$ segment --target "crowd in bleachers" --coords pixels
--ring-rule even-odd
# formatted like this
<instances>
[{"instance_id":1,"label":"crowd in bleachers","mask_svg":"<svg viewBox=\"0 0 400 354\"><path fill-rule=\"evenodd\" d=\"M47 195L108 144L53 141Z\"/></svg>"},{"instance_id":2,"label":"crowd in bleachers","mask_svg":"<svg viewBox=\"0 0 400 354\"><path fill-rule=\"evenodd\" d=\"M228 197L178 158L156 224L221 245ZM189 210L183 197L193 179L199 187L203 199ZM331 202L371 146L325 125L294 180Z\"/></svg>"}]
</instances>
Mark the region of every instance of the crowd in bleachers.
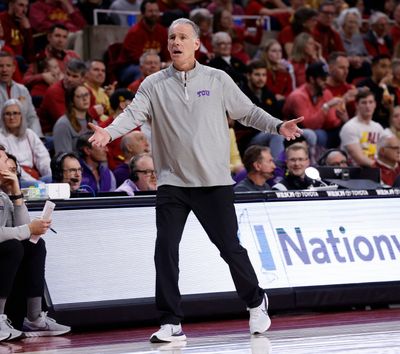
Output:
<instances>
[{"instance_id":1,"label":"crowd in bleachers","mask_svg":"<svg viewBox=\"0 0 400 354\"><path fill-rule=\"evenodd\" d=\"M154 168L139 169L131 159L144 153L151 158L151 121L139 128L140 133L113 142L106 148L95 148L88 142L89 122L105 127L111 123L133 98L145 77L169 65L167 26L176 18L189 17L200 27L201 45L195 56L200 63L225 71L253 103L282 120L303 116L304 140L295 143L304 146L307 159L297 158L300 181L304 179L304 168L317 163L328 149L341 150L347 164L382 169L382 185L393 187L400 172L400 50L400 5L394 0L380 2L357 0L136 0L92 1L48 0L9 0L0 14L0 141L16 159L21 168L21 186L26 187L38 181L70 182L72 194L80 191L93 195L117 190L126 181L132 181L134 190L138 191L136 183L154 191ZM263 133L226 118L231 131L231 172L236 183L245 179L256 191L262 186L279 184L293 172L286 154L303 154L303 148L289 148L282 136ZM102 58L83 58L83 30L94 23L94 9L106 9L132 12L99 14L98 23L130 27L123 42L104 46ZM256 158L253 164L271 155L275 169L271 175L268 167L261 184L250 178L254 171L242 159L249 160L246 151L250 146L269 147L253 150L250 160ZM64 167L71 160L79 162L79 166Z\"/></svg>"}]
</instances>

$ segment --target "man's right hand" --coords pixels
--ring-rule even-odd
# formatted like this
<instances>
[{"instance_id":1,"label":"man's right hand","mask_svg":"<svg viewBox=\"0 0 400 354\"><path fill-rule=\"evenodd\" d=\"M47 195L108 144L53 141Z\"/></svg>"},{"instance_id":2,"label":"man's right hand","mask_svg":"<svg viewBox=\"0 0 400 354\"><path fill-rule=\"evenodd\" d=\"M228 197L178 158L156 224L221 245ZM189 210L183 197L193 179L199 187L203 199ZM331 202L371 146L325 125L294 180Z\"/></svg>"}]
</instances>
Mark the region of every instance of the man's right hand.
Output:
<instances>
[{"instance_id":1,"label":"man's right hand","mask_svg":"<svg viewBox=\"0 0 400 354\"><path fill-rule=\"evenodd\" d=\"M31 235L44 235L50 227L51 225L51 220L46 220L38 218L37 219L33 219L30 224L28 224L30 231Z\"/></svg>"},{"instance_id":2,"label":"man's right hand","mask_svg":"<svg viewBox=\"0 0 400 354\"><path fill-rule=\"evenodd\" d=\"M92 123L88 123L89 128L91 128L94 132L94 134L89 138L89 142L93 144L94 146L103 147L107 145L110 142L111 138L110 134L103 128L100 127Z\"/></svg>"}]
</instances>

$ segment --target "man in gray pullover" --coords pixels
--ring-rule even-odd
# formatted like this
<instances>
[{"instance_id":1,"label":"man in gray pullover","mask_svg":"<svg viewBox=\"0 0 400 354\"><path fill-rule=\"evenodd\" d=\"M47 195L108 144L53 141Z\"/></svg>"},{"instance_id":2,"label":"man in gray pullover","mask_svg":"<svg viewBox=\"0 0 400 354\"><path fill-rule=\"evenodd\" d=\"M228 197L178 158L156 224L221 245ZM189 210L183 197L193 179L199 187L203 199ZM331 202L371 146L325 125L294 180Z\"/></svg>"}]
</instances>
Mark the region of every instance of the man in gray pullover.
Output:
<instances>
[{"instance_id":1,"label":"man in gray pullover","mask_svg":"<svg viewBox=\"0 0 400 354\"><path fill-rule=\"evenodd\" d=\"M179 266L179 245L186 220L190 211L194 212L213 243L217 246L223 259L228 263L238 295L246 303L250 313L250 333L255 334L265 332L271 323L267 313L268 299L263 289L259 287L257 278L246 251L240 244L237 236L238 226L233 202L234 196L229 165L229 135L227 115L245 125L249 125L263 131L280 134L291 140L303 132L296 126L303 118L283 122L273 117L252 103L225 72L201 65L195 59L195 53L200 44L198 27L188 19L177 19L170 25L168 37L168 48L173 64L166 69L149 76L143 81L133 101L111 125L104 129L90 124L95 134L90 138L92 143L102 146L151 119L153 156L158 180L156 211L157 236L155 251L156 283L156 305L161 314L161 328L150 337L150 342L169 342L187 340L180 325L183 315L178 284Z\"/></svg>"}]
</instances>

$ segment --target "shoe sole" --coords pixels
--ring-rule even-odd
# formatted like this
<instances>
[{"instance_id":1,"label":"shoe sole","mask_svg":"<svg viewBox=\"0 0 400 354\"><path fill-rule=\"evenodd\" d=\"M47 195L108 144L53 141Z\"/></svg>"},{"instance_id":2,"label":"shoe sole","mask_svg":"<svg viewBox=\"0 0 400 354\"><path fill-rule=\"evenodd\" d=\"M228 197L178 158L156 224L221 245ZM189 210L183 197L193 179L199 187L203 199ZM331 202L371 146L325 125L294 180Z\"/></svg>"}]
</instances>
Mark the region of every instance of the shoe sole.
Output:
<instances>
[{"instance_id":1,"label":"shoe sole","mask_svg":"<svg viewBox=\"0 0 400 354\"><path fill-rule=\"evenodd\" d=\"M25 332L22 334L27 338L38 337L59 336L70 332L70 330L66 330L62 331L39 331Z\"/></svg>"},{"instance_id":2,"label":"shoe sole","mask_svg":"<svg viewBox=\"0 0 400 354\"><path fill-rule=\"evenodd\" d=\"M0 342L8 340L11 336L11 334L10 334L6 337L4 337L0 338Z\"/></svg>"},{"instance_id":3,"label":"shoe sole","mask_svg":"<svg viewBox=\"0 0 400 354\"><path fill-rule=\"evenodd\" d=\"M182 334L184 335L174 336L168 337L164 339L159 339L158 337L154 335L150 338L150 342L153 343L169 343L174 342L185 341L187 340L186 335Z\"/></svg>"}]
</instances>

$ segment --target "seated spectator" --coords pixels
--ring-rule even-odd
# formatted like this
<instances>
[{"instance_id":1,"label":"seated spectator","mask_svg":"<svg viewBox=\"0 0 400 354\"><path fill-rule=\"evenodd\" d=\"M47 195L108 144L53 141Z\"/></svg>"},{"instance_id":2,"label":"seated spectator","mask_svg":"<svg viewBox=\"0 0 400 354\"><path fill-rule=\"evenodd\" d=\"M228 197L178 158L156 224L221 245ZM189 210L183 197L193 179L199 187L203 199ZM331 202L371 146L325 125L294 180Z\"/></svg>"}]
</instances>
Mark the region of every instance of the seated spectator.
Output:
<instances>
[{"instance_id":1,"label":"seated spectator","mask_svg":"<svg viewBox=\"0 0 400 354\"><path fill-rule=\"evenodd\" d=\"M18 61L22 61L26 65L25 61L29 62L33 60L34 54L33 39L31 25L27 16L29 5L29 0L10 0L8 4L8 10L0 13L0 25L2 28L3 33L0 37L4 40L6 45L11 48L16 56Z\"/></svg>"},{"instance_id":2,"label":"seated spectator","mask_svg":"<svg viewBox=\"0 0 400 354\"><path fill-rule=\"evenodd\" d=\"M117 186L120 186L129 176L129 163L133 157L141 154L150 152L150 146L146 137L141 131L132 131L122 137L120 145L123 157L125 161L114 169L114 175L116 179Z\"/></svg>"},{"instance_id":3,"label":"seated spectator","mask_svg":"<svg viewBox=\"0 0 400 354\"><path fill-rule=\"evenodd\" d=\"M400 3L398 3L395 7L393 15L394 23L391 27L390 30L390 37L392 38L392 42L394 50L395 53L399 47L398 45L400 42Z\"/></svg>"},{"instance_id":4,"label":"seated spectator","mask_svg":"<svg viewBox=\"0 0 400 354\"><path fill-rule=\"evenodd\" d=\"M303 85L292 92L287 98L283 110L283 115L285 119L290 119L295 116L305 116L301 126L314 131L317 138L317 144L322 147L335 147L339 143L338 138L339 130L343 122L347 121L348 117L346 110L343 106L343 99L339 97L333 97L332 93L325 88L327 79L329 72L326 64L322 62L315 62L308 66L306 72L307 82Z\"/></svg>"},{"instance_id":5,"label":"seated spectator","mask_svg":"<svg viewBox=\"0 0 400 354\"><path fill-rule=\"evenodd\" d=\"M362 16L357 8L350 8L343 11L339 16L337 21L341 38L350 63L348 82L353 82L354 79L362 77L366 77L370 75L370 66L368 61L368 53L365 47L363 37L360 32L362 24Z\"/></svg>"},{"instance_id":6,"label":"seated spectator","mask_svg":"<svg viewBox=\"0 0 400 354\"><path fill-rule=\"evenodd\" d=\"M100 60L92 60L88 66L88 70L85 77L85 85L89 90L91 94L95 99L95 105L99 107L99 119L108 119L106 117L111 114L110 104L109 100L109 96L114 92L117 82L116 82L103 88L106 78L106 70L104 62Z\"/></svg>"},{"instance_id":7,"label":"seated spectator","mask_svg":"<svg viewBox=\"0 0 400 354\"><path fill-rule=\"evenodd\" d=\"M81 166L82 166L82 184L86 186L95 193L114 191L116 188L116 183L114 175L107 165L107 147L99 147L91 144L88 139L93 134L86 134L79 137L77 143L77 148L79 153Z\"/></svg>"},{"instance_id":8,"label":"seated spectator","mask_svg":"<svg viewBox=\"0 0 400 354\"><path fill-rule=\"evenodd\" d=\"M347 153L343 150L337 148L333 148L328 150L319 158L317 162L319 166L336 167L347 167L349 166Z\"/></svg>"},{"instance_id":9,"label":"seated spectator","mask_svg":"<svg viewBox=\"0 0 400 354\"><path fill-rule=\"evenodd\" d=\"M203 64L207 62L213 57L212 36L212 17L211 13L206 9L202 8L198 8L190 11L190 19L199 27L200 33L200 45L199 50L196 51L196 60Z\"/></svg>"},{"instance_id":10,"label":"seated spectator","mask_svg":"<svg viewBox=\"0 0 400 354\"><path fill-rule=\"evenodd\" d=\"M40 236L45 234L51 226L51 220L36 218L31 221L18 181L17 175L8 168L6 154L3 149L0 153L0 202L2 210L0 221L1 225L0 240L0 278L0 333L7 336L8 340L12 340L22 336L29 337L61 335L70 332L70 327L59 324L47 316L46 312L42 311L42 301L44 293L44 280L46 252L45 242ZM27 312L23 321L22 332L13 328L5 311L5 306L8 299L15 296L20 297L26 298ZM29 242L30 238L38 239L37 243ZM23 282L23 287L19 287L14 284Z\"/></svg>"},{"instance_id":11,"label":"seated spectator","mask_svg":"<svg viewBox=\"0 0 400 354\"><path fill-rule=\"evenodd\" d=\"M54 126L53 132L54 144L54 149L56 154L62 152L77 152L77 141L80 136L90 131L87 124L93 121L87 112L90 106L90 93L87 87L82 85L76 87L66 91L66 101L67 109L66 114L60 117Z\"/></svg>"},{"instance_id":12,"label":"seated spectator","mask_svg":"<svg viewBox=\"0 0 400 354\"><path fill-rule=\"evenodd\" d=\"M282 108L286 97L293 91L293 87L294 85L292 75L294 70L291 64L282 58L282 48L278 41L274 39L270 39L264 43L260 58L265 61L267 69L267 83L268 89L272 91L275 95L275 97L279 104L280 109Z\"/></svg>"},{"instance_id":13,"label":"seated spectator","mask_svg":"<svg viewBox=\"0 0 400 354\"><path fill-rule=\"evenodd\" d=\"M377 154L377 143L380 137L383 133L383 129L380 124L372 120L372 119L376 105L375 97L371 91L360 91L356 97L356 103L357 115L344 124L340 132L341 148L347 152L350 158L352 163L362 167L375 167L375 162Z\"/></svg>"},{"instance_id":14,"label":"seated spectator","mask_svg":"<svg viewBox=\"0 0 400 354\"><path fill-rule=\"evenodd\" d=\"M157 191L157 181L156 172L154 168L153 160L150 154L146 153L142 153L137 155L133 156L129 162L129 178L124 181L116 190L118 192L125 192L132 197L136 192L141 191Z\"/></svg>"},{"instance_id":15,"label":"seated spectator","mask_svg":"<svg viewBox=\"0 0 400 354\"><path fill-rule=\"evenodd\" d=\"M45 81L49 87L61 79L50 74L41 70L41 64L47 59L53 58L57 60L59 68L65 74L67 63L72 59L79 59L79 55L75 52L67 49L68 30L64 25L58 24L54 24L50 29L47 35L48 44L41 52L36 55L36 60L30 64L28 69L24 76L24 83L29 89L39 82Z\"/></svg>"},{"instance_id":16,"label":"seated spectator","mask_svg":"<svg viewBox=\"0 0 400 354\"><path fill-rule=\"evenodd\" d=\"M391 38L388 32L389 30L389 19L387 15L381 12L377 11L370 16L369 23L370 27L369 31L365 34L364 39L364 44L370 57L375 57L379 55L386 55L391 56L393 52L393 43Z\"/></svg>"},{"instance_id":17,"label":"seated spectator","mask_svg":"<svg viewBox=\"0 0 400 354\"><path fill-rule=\"evenodd\" d=\"M250 57L245 48L245 43L249 43L258 46L261 41L263 33L263 28L260 21L256 25L256 33L250 32L244 27L236 25L233 20L232 13L227 10L223 9L219 9L214 13L213 20L213 33L224 32L228 33L230 35L232 42L231 51L231 55L246 64L250 61Z\"/></svg>"},{"instance_id":18,"label":"seated spectator","mask_svg":"<svg viewBox=\"0 0 400 354\"><path fill-rule=\"evenodd\" d=\"M243 158L244 165L247 171L247 177L234 186L234 192L259 191L263 191L271 189L266 180L270 180L273 176L275 165L271 154L269 148L257 145L251 145L245 152Z\"/></svg>"},{"instance_id":19,"label":"seated spectator","mask_svg":"<svg viewBox=\"0 0 400 354\"><path fill-rule=\"evenodd\" d=\"M272 2L264 0L249 0L245 8L245 14L253 16L259 15L260 16L271 16L271 30L279 30L283 28L289 24L292 13L294 9L290 8L286 5L284 1L280 0L275 0ZM254 21L248 21L247 26L254 26Z\"/></svg>"},{"instance_id":20,"label":"seated spectator","mask_svg":"<svg viewBox=\"0 0 400 354\"><path fill-rule=\"evenodd\" d=\"M306 168L310 166L309 154L307 149L304 145L300 144L291 144L286 150L286 155L287 173L280 182L274 185L271 189L282 190L295 190L308 189L313 186L320 186L320 182L313 180L306 176L305 172Z\"/></svg>"},{"instance_id":21,"label":"seated spectator","mask_svg":"<svg viewBox=\"0 0 400 354\"><path fill-rule=\"evenodd\" d=\"M110 10L123 11L128 11L134 13L140 11L141 0L114 0L109 7ZM114 24L121 26L129 27L136 22L136 16L127 14L117 13L111 13L110 16Z\"/></svg>"},{"instance_id":22,"label":"seated spectator","mask_svg":"<svg viewBox=\"0 0 400 354\"><path fill-rule=\"evenodd\" d=\"M210 13L214 14L218 9L223 9L228 11L233 15L244 15L244 10L242 6L240 4L236 3L232 0L212 0L210 4L207 7Z\"/></svg>"},{"instance_id":23,"label":"seated spectator","mask_svg":"<svg viewBox=\"0 0 400 354\"><path fill-rule=\"evenodd\" d=\"M80 12L72 3L72 1L66 0L56 1L58 0L39 0L31 4L29 16L33 30L38 33L43 32L48 32L56 23L64 25L70 32L76 32L82 30L86 24L86 22Z\"/></svg>"},{"instance_id":24,"label":"seated spectator","mask_svg":"<svg viewBox=\"0 0 400 354\"><path fill-rule=\"evenodd\" d=\"M62 152L57 154L52 158L51 162L51 166L53 181L53 183L67 183L70 185L70 189L71 195L79 192L81 188L82 176L82 168L80 164L78 156L74 153L70 152Z\"/></svg>"},{"instance_id":25,"label":"seated spectator","mask_svg":"<svg viewBox=\"0 0 400 354\"><path fill-rule=\"evenodd\" d=\"M343 98L346 110L349 116L355 116L355 105L354 101L357 90L355 86L347 82L347 79L349 71L349 66L350 64L346 53L342 52L333 52L328 56L329 74L326 84L326 88L331 92L334 97L339 97Z\"/></svg>"},{"instance_id":26,"label":"seated spectator","mask_svg":"<svg viewBox=\"0 0 400 354\"><path fill-rule=\"evenodd\" d=\"M319 61L324 61L322 54L321 47L319 43L317 43L311 35L307 33L300 33L295 39L294 41L290 59L290 63L292 64L294 72L295 80L295 87L299 87L306 82L306 76L305 74L307 66L314 62Z\"/></svg>"},{"instance_id":27,"label":"seated spectator","mask_svg":"<svg viewBox=\"0 0 400 354\"><path fill-rule=\"evenodd\" d=\"M390 123L389 128L386 128L385 130L385 134L392 134L396 136L400 139L400 106L395 106L389 122Z\"/></svg>"},{"instance_id":28,"label":"seated spectator","mask_svg":"<svg viewBox=\"0 0 400 354\"><path fill-rule=\"evenodd\" d=\"M26 118L23 113L22 106L19 100L15 99L10 99L4 102L1 113L0 126L0 143L7 148L8 152L16 156L18 161L22 168L21 184L26 186L38 180L49 182L51 181L50 156L48 151L36 133L27 126Z\"/></svg>"},{"instance_id":29,"label":"seated spectator","mask_svg":"<svg viewBox=\"0 0 400 354\"><path fill-rule=\"evenodd\" d=\"M27 87L30 91L32 98L33 103L36 108L39 108L43 98L51 84L58 81L62 80L64 78L64 74L61 70L58 63L57 59L53 58L46 58L36 62L37 70L38 72L37 79L33 80L28 84L27 82Z\"/></svg>"},{"instance_id":30,"label":"seated spectator","mask_svg":"<svg viewBox=\"0 0 400 354\"><path fill-rule=\"evenodd\" d=\"M247 83L242 89L244 93L248 96L253 103L275 117L280 117L281 113L276 99L274 93L270 91L267 87L269 87L267 80L267 71L265 62L258 60L254 60L247 65ZM249 145L255 145L270 146L272 157L276 158L283 149L283 137L279 135L262 132L254 128L245 126L236 121L234 128L236 133L239 151L243 154L246 149Z\"/></svg>"},{"instance_id":31,"label":"seated spectator","mask_svg":"<svg viewBox=\"0 0 400 354\"><path fill-rule=\"evenodd\" d=\"M116 89L110 98L110 105L113 113L107 121L101 122L98 124L102 127L105 127L112 123L112 122L129 104L134 98L134 94L130 91L126 89ZM108 149L107 153L108 157L108 165L111 170L115 171L116 167L124 163L125 158L124 157L120 146L122 138L123 137L119 137L107 145Z\"/></svg>"},{"instance_id":32,"label":"seated spectator","mask_svg":"<svg viewBox=\"0 0 400 354\"><path fill-rule=\"evenodd\" d=\"M32 102L31 96L28 90L24 85L16 83L12 78L16 68L13 56L7 52L2 51L0 54L0 107L2 107L7 99L15 98L19 100L21 104L23 114L26 120L27 127L33 130L39 137L43 137L42 129L39 120Z\"/></svg>"},{"instance_id":33,"label":"seated spectator","mask_svg":"<svg viewBox=\"0 0 400 354\"><path fill-rule=\"evenodd\" d=\"M394 89L395 93L395 98L397 102L400 102L400 58L396 58L392 60L392 78L388 80L390 84Z\"/></svg>"},{"instance_id":34,"label":"seated spectator","mask_svg":"<svg viewBox=\"0 0 400 354\"><path fill-rule=\"evenodd\" d=\"M380 138L377 145L378 157L377 155L376 166L380 169L381 179L381 183L386 186L393 186L396 179L400 174L400 140L396 136L392 135L387 135L383 134Z\"/></svg>"},{"instance_id":35,"label":"seated spectator","mask_svg":"<svg viewBox=\"0 0 400 354\"><path fill-rule=\"evenodd\" d=\"M119 57L117 61L119 82L121 87L125 87L130 83L140 77L139 62L140 56L146 51L152 49L156 50L163 62L168 62L170 58L167 47L168 37L166 28L159 24L160 14L159 7L156 0L144 0L140 7L142 17L140 21L131 28L125 37Z\"/></svg>"},{"instance_id":36,"label":"seated spectator","mask_svg":"<svg viewBox=\"0 0 400 354\"><path fill-rule=\"evenodd\" d=\"M225 32L218 32L213 34L212 41L215 57L209 61L208 65L215 68L225 71L233 80L239 87L243 87L246 82L246 65L240 60L232 56L232 40L229 34Z\"/></svg>"},{"instance_id":37,"label":"seated spectator","mask_svg":"<svg viewBox=\"0 0 400 354\"><path fill-rule=\"evenodd\" d=\"M312 34L317 23L317 17L318 13L316 10L306 7L301 7L294 13L292 22L288 25L283 28L278 34L277 38L280 43L283 47L285 54L286 59L291 57L294 40L296 36L303 32L307 33Z\"/></svg>"},{"instance_id":38,"label":"seated spectator","mask_svg":"<svg viewBox=\"0 0 400 354\"><path fill-rule=\"evenodd\" d=\"M38 110L38 113L43 130L46 133L52 133L55 124L59 118L66 114L67 109L65 99L66 95L66 91L75 88L80 85L83 85L85 80L85 75L87 71L87 67L85 63L78 59L73 59L68 62L66 69L66 72L62 80L59 81L50 86L47 91Z\"/></svg>"},{"instance_id":39,"label":"seated spectator","mask_svg":"<svg viewBox=\"0 0 400 354\"><path fill-rule=\"evenodd\" d=\"M141 77L129 84L128 89L135 94L137 91L142 81L148 76L152 74L161 70L161 60L159 56L155 50L149 50L142 54L139 61L140 65Z\"/></svg>"},{"instance_id":40,"label":"seated spectator","mask_svg":"<svg viewBox=\"0 0 400 354\"><path fill-rule=\"evenodd\" d=\"M372 75L369 77L361 81L356 85L359 87L368 87L375 97L376 107L373 118L374 121L380 123L385 128L389 126L389 119L394 106L394 105L398 104L395 89L391 84L392 77L391 62L390 56L386 55L378 55L372 59Z\"/></svg>"},{"instance_id":41,"label":"seated spectator","mask_svg":"<svg viewBox=\"0 0 400 354\"><path fill-rule=\"evenodd\" d=\"M229 131L230 141L230 167L231 175L233 179L236 183L240 181L245 177L247 173L244 167L237 144L235 132L233 128L234 122L232 119L228 118Z\"/></svg>"},{"instance_id":42,"label":"seated spectator","mask_svg":"<svg viewBox=\"0 0 400 354\"><path fill-rule=\"evenodd\" d=\"M317 24L313 31L313 36L316 42L320 43L322 50L322 55L326 60L330 53L338 51L345 51L343 43L339 34L336 30L333 25L336 14L336 10L334 1L330 0L324 0L320 5L318 11L318 19Z\"/></svg>"}]
</instances>

